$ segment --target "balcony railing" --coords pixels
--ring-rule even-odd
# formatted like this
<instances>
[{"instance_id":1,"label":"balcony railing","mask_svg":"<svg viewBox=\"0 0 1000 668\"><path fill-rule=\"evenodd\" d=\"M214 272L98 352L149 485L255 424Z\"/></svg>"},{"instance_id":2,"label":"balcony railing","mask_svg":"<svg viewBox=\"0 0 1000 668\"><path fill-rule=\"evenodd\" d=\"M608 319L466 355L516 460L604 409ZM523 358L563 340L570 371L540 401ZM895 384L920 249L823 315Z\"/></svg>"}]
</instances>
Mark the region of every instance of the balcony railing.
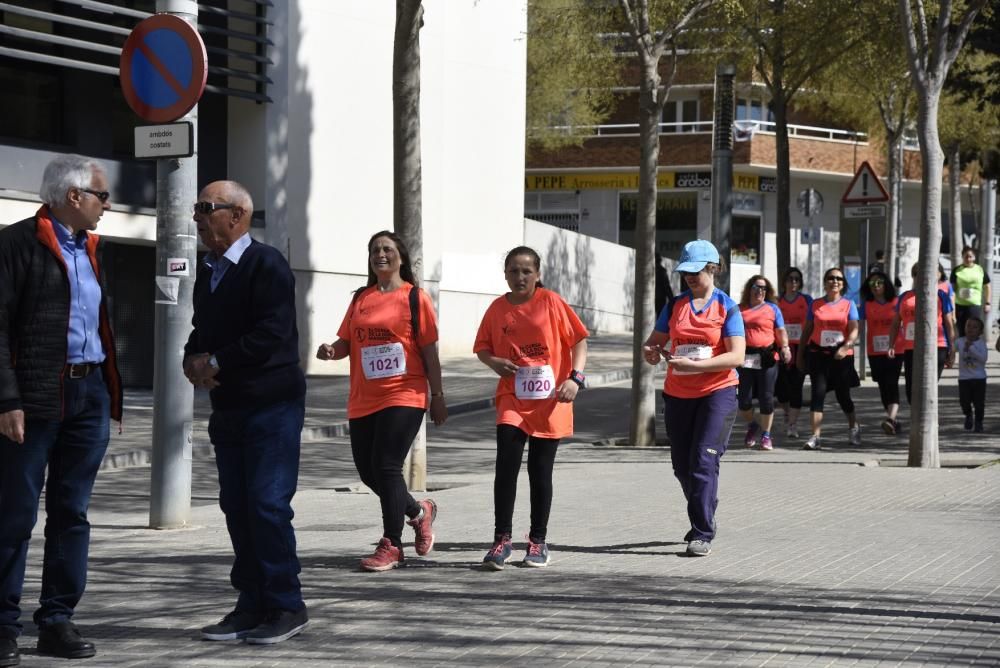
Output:
<instances>
[{"instance_id":1,"label":"balcony railing","mask_svg":"<svg viewBox=\"0 0 1000 668\"><path fill-rule=\"evenodd\" d=\"M805 125L788 124L789 136L847 143L867 144L868 138L867 133L848 130ZM579 126L553 126L548 130L575 136L590 137L630 137L639 135L639 123L630 124L610 124ZM691 134L712 134L714 123L710 121L659 123L660 135ZM771 121L755 121L735 121L735 127L748 137L755 133L774 134L776 124Z\"/></svg>"}]
</instances>

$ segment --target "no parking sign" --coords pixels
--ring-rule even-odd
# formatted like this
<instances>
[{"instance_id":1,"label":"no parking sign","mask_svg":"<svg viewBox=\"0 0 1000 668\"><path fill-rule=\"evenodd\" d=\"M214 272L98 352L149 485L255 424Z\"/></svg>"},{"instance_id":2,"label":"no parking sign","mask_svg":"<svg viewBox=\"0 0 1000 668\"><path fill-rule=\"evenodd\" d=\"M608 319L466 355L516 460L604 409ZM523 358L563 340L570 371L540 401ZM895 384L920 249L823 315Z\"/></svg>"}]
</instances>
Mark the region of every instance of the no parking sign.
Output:
<instances>
[{"instance_id":1,"label":"no parking sign","mask_svg":"<svg viewBox=\"0 0 1000 668\"><path fill-rule=\"evenodd\" d=\"M167 14L157 14L139 22L130 34L123 47L120 60L120 78L125 98L131 108L142 118L152 123L167 123L181 118L196 105L204 90L207 78L207 53L200 35L192 25L178 16Z\"/></svg>"}]
</instances>

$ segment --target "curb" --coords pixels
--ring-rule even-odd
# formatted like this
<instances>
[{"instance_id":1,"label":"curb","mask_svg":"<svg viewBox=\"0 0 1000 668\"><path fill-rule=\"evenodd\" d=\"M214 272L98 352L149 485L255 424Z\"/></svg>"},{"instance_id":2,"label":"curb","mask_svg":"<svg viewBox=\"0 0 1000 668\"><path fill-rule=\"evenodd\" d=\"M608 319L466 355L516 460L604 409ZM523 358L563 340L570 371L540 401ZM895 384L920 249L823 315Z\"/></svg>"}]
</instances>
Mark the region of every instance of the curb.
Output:
<instances>
[{"instance_id":1,"label":"curb","mask_svg":"<svg viewBox=\"0 0 1000 668\"><path fill-rule=\"evenodd\" d=\"M137 449L106 455L99 470L118 470L151 466L152 453L151 449ZM301 443L307 443L349 436L349 425L347 420L327 425L304 427L301 434ZM586 388L594 388L632 378L632 369L620 369L588 376ZM495 406L495 398L491 396L487 398L469 400L448 406L449 415L456 415L489 409ZM209 444L194 444L192 448L191 459L209 459L214 457L214 448Z\"/></svg>"}]
</instances>

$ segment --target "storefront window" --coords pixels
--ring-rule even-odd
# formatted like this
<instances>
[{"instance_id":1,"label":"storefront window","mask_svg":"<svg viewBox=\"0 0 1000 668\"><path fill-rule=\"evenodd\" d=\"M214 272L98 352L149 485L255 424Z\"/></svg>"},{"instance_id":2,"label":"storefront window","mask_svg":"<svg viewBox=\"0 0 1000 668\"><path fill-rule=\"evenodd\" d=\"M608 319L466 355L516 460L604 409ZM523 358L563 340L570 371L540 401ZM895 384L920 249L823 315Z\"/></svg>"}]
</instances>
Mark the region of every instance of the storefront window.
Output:
<instances>
[{"instance_id":1,"label":"storefront window","mask_svg":"<svg viewBox=\"0 0 1000 668\"><path fill-rule=\"evenodd\" d=\"M731 258L731 264L760 264L761 260L760 255L760 217L748 215L734 215L732 219Z\"/></svg>"},{"instance_id":2,"label":"storefront window","mask_svg":"<svg viewBox=\"0 0 1000 668\"><path fill-rule=\"evenodd\" d=\"M656 218L656 251L663 257L676 258L685 243L697 238L697 192L658 192ZM634 248L634 243L638 203L638 193L619 193L619 243Z\"/></svg>"}]
</instances>

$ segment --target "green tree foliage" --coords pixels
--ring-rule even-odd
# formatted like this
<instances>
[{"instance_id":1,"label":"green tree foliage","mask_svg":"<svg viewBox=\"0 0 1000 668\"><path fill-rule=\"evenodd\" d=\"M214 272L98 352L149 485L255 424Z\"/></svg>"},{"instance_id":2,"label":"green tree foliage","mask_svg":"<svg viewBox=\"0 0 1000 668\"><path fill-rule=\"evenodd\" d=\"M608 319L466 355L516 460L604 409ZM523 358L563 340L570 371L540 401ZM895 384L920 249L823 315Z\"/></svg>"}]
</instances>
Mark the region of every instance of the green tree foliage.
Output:
<instances>
[{"instance_id":1,"label":"green tree foliage","mask_svg":"<svg viewBox=\"0 0 1000 668\"><path fill-rule=\"evenodd\" d=\"M623 60L615 55L612 47L613 41L606 38L606 30L615 28L614 4L579 0L528 0L527 65L527 137L529 146L549 149L565 145L580 144L590 131L576 128L601 124L612 111L614 99L613 88L621 84Z\"/></svg>"},{"instance_id":2,"label":"green tree foliage","mask_svg":"<svg viewBox=\"0 0 1000 668\"><path fill-rule=\"evenodd\" d=\"M776 147L776 185L777 195L776 228L777 262L779 274L790 265L790 170L788 128L788 110L794 99L824 71L866 38L867 22L860 20L866 3L862 0L738 0L737 24L724 32L735 56L744 62L752 62L756 72L767 88L775 121Z\"/></svg>"}]
</instances>

